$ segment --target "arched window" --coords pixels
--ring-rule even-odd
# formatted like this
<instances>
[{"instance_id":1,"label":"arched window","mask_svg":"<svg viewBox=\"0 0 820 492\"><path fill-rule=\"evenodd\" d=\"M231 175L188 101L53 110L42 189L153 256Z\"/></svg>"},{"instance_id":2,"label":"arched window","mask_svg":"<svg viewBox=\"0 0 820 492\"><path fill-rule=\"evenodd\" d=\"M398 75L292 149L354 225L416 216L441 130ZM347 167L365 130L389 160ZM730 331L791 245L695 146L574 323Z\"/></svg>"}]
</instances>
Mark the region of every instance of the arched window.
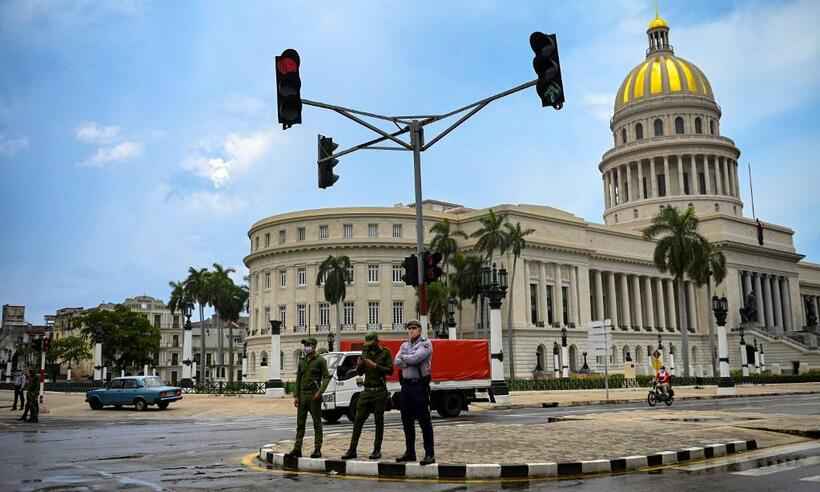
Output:
<instances>
[{"instance_id":1,"label":"arched window","mask_svg":"<svg viewBox=\"0 0 820 492\"><path fill-rule=\"evenodd\" d=\"M643 362L643 355L641 346L636 346L635 349L635 360L636 364L642 364Z\"/></svg>"},{"instance_id":2,"label":"arched window","mask_svg":"<svg viewBox=\"0 0 820 492\"><path fill-rule=\"evenodd\" d=\"M256 362L256 355L253 351L250 356L250 367L249 367L252 372L255 372Z\"/></svg>"},{"instance_id":3,"label":"arched window","mask_svg":"<svg viewBox=\"0 0 820 492\"><path fill-rule=\"evenodd\" d=\"M676 134L683 134L684 132L684 122L682 117L677 117L675 120L675 130Z\"/></svg>"},{"instance_id":4,"label":"arched window","mask_svg":"<svg viewBox=\"0 0 820 492\"><path fill-rule=\"evenodd\" d=\"M264 367L268 365L268 357L267 352L263 351L260 356L261 361L259 365Z\"/></svg>"},{"instance_id":5,"label":"arched window","mask_svg":"<svg viewBox=\"0 0 820 492\"><path fill-rule=\"evenodd\" d=\"M702 125L702 121L700 117L697 117L695 120L695 132L699 134L701 134L703 132Z\"/></svg>"},{"instance_id":6,"label":"arched window","mask_svg":"<svg viewBox=\"0 0 820 492\"><path fill-rule=\"evenodd\" d=\"M283 371L284 369L284 354L281 350L280 352L280 371Z\"/></svg>"},{"instance_id":7,"label":"arched window","mask_svg":"<svg viewBox=\"0 0 820 492\"><path fill-rule=\"evenodd\" d=\"M641 123L636 123L635 128L636 139L639 140L643 139L643 128Z\"/></svg>"},{"instance_id":8,"label":"arched window","mask_svg":"<svg viewBox=\"0 0 820 492\"><path fill-rule=\"evenodd\" d=\"M627 132L625 128L623 128L621 132L622 139L622 143L625 144L627 143Z\"/></svg>"},{"instance_id":9,"label":"arched window","mask_svg":"<svg viewBox=\"0 0 820 492\"><path fill-rule=\"evenodd\" d=\"M710 133L711 135L715 135L715 124L714 120L710 120L709 123Z\"/></svg>"},{"instance_id":10,"label":"arched window","mask_svg":"<svg viewBox=\"0 0 820 492\"><path fill-rule=\"evenodd\" d=\"M663 134L663 123L661 119L655 119L654 122L654 136L662 136Z\"/></svg>"}]
</instances>

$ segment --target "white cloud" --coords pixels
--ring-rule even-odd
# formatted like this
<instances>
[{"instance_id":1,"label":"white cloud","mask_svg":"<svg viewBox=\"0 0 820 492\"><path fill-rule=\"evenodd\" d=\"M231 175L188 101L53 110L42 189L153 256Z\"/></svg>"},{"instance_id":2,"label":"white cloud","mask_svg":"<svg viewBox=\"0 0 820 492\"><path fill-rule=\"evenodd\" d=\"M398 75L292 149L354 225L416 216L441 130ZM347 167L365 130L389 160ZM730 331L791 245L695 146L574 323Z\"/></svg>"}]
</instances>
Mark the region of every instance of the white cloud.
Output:
<instances>
[{"instance_id":1,"label":"white cloud","mask_svg":"<svg viewBox=\"0 0 820 492\"><path fill-rule=\"evenodd\" d=\"M120 128L117 126L101 126L94 122L85 122L78 127L75 131L75 136L78 141L90 144L106 144L111 142L118 138L120 133Z\"/></svg>"},{"instance_id":2,"label":"white cloud","mask_svg":"<svg viewBox=\"0 0 820 492\"><path fill-rule=\"evenodd\" d=\"M29 142L27 137L10 138L0 133L0 155L10 157L29 147Z\"/></svg>"},{"instance_id":3,"label":"white cloud","mask_svg":"<svg viewBox=\"0 0 820 492\"><path fill-rule=\"evenodd\" d=\"M104 147L97 149L96 153L90 158L82 163L84 165L94 167L102 167L106 164L112 162L126 160L142 155L143 147L141 143L129 141L125 141L110 147Z\"/></svg>"},{"instance_id":4,"label":"white cloud","mask_svg":"<svg viewBox=\"0 0 820 492\"><path fill-rule=\"evenodd\" d=\"M237 133L231 133L227 135L220 145L220 156L207 156L199 155L190 157L183 162L182 167L198 176L209 179L215 188L220 188L224 186L232 179L247 172L252 166L256 162L268 152L274 140L274 132L269 129L246 135L241 135ZM210 143L204 142L199 145L201 150L206 153L214 152Z\"/></svg>"}]
</instances>

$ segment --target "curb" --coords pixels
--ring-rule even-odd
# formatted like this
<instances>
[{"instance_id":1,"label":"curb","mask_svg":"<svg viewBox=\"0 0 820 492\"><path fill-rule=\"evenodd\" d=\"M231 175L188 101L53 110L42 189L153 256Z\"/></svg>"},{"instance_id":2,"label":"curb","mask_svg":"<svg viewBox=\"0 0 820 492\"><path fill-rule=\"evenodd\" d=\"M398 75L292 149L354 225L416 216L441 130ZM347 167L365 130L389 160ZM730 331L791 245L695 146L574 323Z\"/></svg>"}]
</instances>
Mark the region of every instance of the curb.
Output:
<instances>
[{"instance_id":1,"label":"curb","mask_svg":"<svg viewBox=\"0 0 820 492\"><path fill-rule=\"evenodd\" d=\"M502 464L434 464L423 466L416 463L405 463L327 459L297 458L272 451L272 444L259 448L258 459L286 470L313 472L349 476L360 476L384 479L425 479L458 480L554 478L607 473L617 473L670 464L734 454L742 451L758 449L755 439L687 448L676 451L665 451L649 455L619 457L621 458L558 463L553 462Z\"/></svg>"}]
</instances>

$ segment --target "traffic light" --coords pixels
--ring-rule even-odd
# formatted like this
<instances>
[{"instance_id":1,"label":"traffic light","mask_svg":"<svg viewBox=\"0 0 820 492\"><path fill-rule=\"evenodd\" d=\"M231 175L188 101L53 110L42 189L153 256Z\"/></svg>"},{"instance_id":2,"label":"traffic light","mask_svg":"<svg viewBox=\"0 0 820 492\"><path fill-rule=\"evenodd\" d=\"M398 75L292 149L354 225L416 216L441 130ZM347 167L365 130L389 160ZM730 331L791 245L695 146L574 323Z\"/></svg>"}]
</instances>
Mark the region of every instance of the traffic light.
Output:
<instances>
[{"instance_id":1,"label":"traffic light","mask_svg":"<svg viewBox=\"0 0 820 492\"><path fill-rule=\"evenodd\" d=\"M423 259L424 257L424 273L425 283L428 284L437 281L443 272L439 264L442 259L442 255L438 252L432 253L428 252L424 252Z\"/></svg>"},{"instance_id":2,"label":"traffic light","mask_svg":"<svg viewBox=\"0 0 820 492\"><path fill-rule=\"evenodd\" d=\"M405 271L404 275L401 277L406 285L414 286L418 286L418 260L416 255L412 255L405 258L403 262L403 267Z\"/></svg>"},{"instance_id":3,"label":"traffic light","mask_svg":"<svg viewBox=\"0 0 820 492\"><path fill-rule=\"evenodd\" d=\"M47 353L49 349L50 339L51 338L47 336L43 338L43 351Z\"/></svg>"},{"instance_id":4,"label":"traffic light","mask_svg":"<svg viewBox=\"0 0 820 492\"><path fill-rule=\"evenodd\" d=\"M40 338L34 338L32 341L32 350L36 352L41 352L42 350L42 339Z\"/></svg>"},{"instance_id":5,"label":"traffic light","mask_svg":"<svg viewBox=\"0 0 820 492\"><path fill-rule=\"evenodd\" d=\"M301 83L299 72L300 58L297 52L292 49L286 49L281 56L275 57L277 90L278 120L283 126L284 131L293 125L301 123L302 104L300 95Z\"/></svg>"},{"instance_id":6,"label":"traffic light","mask_svg":"<svg viewBox=\"0 0 820 492\"><path fill-rule=\"evenodd\" d=\"M558 50L556 34L545 34L541 32L533 32L530 37L530 44L535 54L533 61L533 67L537 75L536 91L542 102L542 107L550 106L559 111L565 102Z\"/></svg>"},{"instance_id":7,"label":"traffic light","mask_svg":"<svg viewBox=\"0 0 820 492\"><path fill-rule=\"evenodd\" d=\"M319 135L318 138L318 187L324 189L330 187L339 179L338 175L333 174L333 167L339 163L338 159L330 158L338 145L334 143L332 138Z\"/></svg>"}]
</instances>

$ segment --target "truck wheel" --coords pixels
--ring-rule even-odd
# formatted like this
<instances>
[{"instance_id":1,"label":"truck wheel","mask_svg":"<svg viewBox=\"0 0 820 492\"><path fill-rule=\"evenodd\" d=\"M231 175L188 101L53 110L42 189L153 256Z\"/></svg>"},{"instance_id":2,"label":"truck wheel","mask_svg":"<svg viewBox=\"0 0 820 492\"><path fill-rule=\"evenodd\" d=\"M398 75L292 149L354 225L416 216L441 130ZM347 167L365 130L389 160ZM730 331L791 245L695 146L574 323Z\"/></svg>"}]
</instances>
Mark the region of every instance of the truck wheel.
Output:
<instances>
[{"instance_id":1,"label":"truck wheel","mask_svg":"<svg viewBox=\"0 0 820 492\"><path fill-rule=\"evenodd\" d=\"M336 424L340 419L343 413L338 409L334 409L332 410L322 411L322 416L327 424Z\"/></svg>"},{"instance_id":2,"label":"truck wheel","mask_svg":"<svg viewBox=\"0 0 820 492\"><path fill-rule=\"evenodd\" d=\"M461 394L457 392L446 392L440 399L437 411L442 418L453 418L459 416L463 405L463 399Z\"/></svg>"},{"instance_id":3,"label":"truck wheel","mask_svg":"<svg viewBox=\"0 0 820 492\"><path fill-rule=\"evenodd\" d=\"M359 397L358 393L351 398L349 406L346 411L346 415L348 419L351 423L355 421L357 403Z\"/></svg>"}]
</instances>

